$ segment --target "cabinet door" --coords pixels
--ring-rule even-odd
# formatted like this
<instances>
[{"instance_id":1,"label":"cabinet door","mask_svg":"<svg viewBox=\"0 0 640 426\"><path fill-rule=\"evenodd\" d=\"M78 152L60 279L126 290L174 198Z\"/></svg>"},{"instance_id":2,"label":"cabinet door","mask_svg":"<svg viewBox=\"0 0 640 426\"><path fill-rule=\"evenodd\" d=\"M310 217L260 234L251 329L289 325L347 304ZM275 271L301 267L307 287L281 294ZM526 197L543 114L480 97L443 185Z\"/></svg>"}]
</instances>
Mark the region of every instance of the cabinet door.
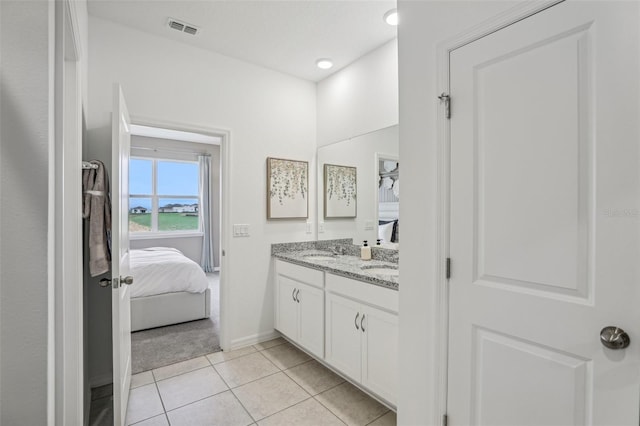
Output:
<instances>
[{"instance_id":1,"label":"cabinet door","mask_svg":"<svg viewBox=\"0 0 640 426\"><path fill-rule=\"evenodd\" d=\"M276 318L276 328L283 334L293 340L297 340L298 332L298 304L294 299L294 292L297 291L298 283L288 278L281 275L277 275L277 295Z\"/></svg>"},{"instance_id":2,"label":"cabinet door","mask_svg":"<svg viewBox=\"0 0 640 426\"><path fill-rule=\"evenodd\" d=\"M363 329L362 350L362 384L393 404L397 403L398 373L398 316L372 307L366 307L364 309L365 318L362 322Z\"/></svg>"},{"instance_id":3,"label":"cabinet door","mask_svg":"<svg viewBox=\"0 0 640 426\"><path fill-rule=\"evenodd\" d=\"M331 365L353 379L359 381L361 377L361 337L360 324L361 314L359 304L343 297L330 293L326 293L326 355L325 360Z\"/></svg>"},{"instance_id":4,"label":"cabinet door","mask_svg":"<svg viewBox=\"0 0 640 426\"><path fill-rule=\"evenodd\" d=\"M299 303L299 344L318 357L324 358L324 290L309 286L298 282L298 287L300 291L297 296Z\"/></svg>"}]
</instances>

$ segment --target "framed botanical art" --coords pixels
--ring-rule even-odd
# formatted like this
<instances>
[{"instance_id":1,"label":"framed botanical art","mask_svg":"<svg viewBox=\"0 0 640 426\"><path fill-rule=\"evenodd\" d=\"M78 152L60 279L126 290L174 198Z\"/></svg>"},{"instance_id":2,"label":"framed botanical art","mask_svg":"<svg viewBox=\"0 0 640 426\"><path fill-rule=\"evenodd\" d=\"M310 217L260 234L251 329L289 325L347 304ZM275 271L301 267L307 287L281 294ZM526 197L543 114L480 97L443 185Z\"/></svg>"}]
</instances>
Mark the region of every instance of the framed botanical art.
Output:
<instances>
[{"instance_id":1,"label":"framed botanical art","mask_svg":"<svg viewBox=\"0 0 640 426\"><path fill-rule=\"evenodd\" d=\"M304 161L289 160L269 157L267 160L267 219L308 219L308 162Z\"/></svg>"},{"instance_id":2,"label":"framed botanical art","mask_svg":"<svg viewBox=\"0 0 640 426\"><path fill-rule=\"evenodd\" d=\"M352 218L356 217L357 211L356 205L357 195L357 171L356 167L344 166L328 164L324 164L324 218Z\"/></svg>"}]
</instances>

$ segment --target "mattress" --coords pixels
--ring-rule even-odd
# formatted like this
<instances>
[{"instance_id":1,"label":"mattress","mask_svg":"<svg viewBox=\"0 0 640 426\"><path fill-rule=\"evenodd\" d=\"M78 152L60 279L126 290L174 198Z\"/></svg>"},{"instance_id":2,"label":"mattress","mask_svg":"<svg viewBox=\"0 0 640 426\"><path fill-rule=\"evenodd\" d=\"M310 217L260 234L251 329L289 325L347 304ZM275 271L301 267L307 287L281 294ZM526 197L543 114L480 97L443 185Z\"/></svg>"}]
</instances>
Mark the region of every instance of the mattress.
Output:
<instances>
[{"instance_id":1,"label":"mattress","mask_svg":"<svg viewBox=\"0 0 640 426\"><path fill-rule=\"evenodd\" d=\"M177 292L202 293L208 288L208 282L205 273L199 265L185 256L178 249L165 247L154 247L130 251L130 262L131 274L136 279L131 287L131 297L135 298Z\"/></svg>"}]
</instances>

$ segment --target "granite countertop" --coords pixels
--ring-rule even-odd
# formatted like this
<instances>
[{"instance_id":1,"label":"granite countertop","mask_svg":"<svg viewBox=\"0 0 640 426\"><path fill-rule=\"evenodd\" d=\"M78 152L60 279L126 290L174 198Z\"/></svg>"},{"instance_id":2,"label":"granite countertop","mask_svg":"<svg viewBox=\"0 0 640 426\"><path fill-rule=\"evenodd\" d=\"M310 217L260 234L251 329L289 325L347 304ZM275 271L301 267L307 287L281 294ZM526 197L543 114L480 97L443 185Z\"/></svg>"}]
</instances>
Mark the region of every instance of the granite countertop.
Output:
<instances>
[{"instance_id":1,"label":"granite countertop","mask_svg":"<svg viewBox=\"0 0 640 426\"><path fill-rule=\"evenodd\" d=\"M385 261L376 259L365 261L356 256L350 255L334 255L331 251L312 249L297 250L273 253L273 256L278 259L303 266L320 270L353 279L396 290L399 288L399 276L384 273L384 270L398 270L398 264L393 262Z\"/></svg>"}]
</instances>

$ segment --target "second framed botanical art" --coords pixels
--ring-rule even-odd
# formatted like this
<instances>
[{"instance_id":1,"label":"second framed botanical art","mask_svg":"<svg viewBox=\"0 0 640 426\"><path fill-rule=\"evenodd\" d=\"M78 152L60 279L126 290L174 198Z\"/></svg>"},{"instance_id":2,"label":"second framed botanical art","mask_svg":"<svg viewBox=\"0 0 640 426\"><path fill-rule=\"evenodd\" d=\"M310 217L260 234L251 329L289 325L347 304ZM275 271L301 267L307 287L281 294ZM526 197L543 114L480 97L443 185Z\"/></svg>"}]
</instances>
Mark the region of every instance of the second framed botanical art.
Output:
<instances>
[{"instance_id":1,"label":"second framed botanical art","mask_svg":"<svg viewBox=\"0 0 640 426\"><path fill-rule=\"evenodd\" d=\"M356 167L344 166L328 164L324 164L324 218L355 218L357 213L357 208L356 204L357 196L357 171Z\"/></svg>"},{"instance_id":2,"label":"second framed botanical art","mask_svg":"<svg viewBox=\"0 0 640 426\"><path fill-rule=\"evenodd\" d=\"M269 157L267 160L267 219L304 219L308 218L308 162L304 161L289 160Z\"/></svg>"}]
</instances>

